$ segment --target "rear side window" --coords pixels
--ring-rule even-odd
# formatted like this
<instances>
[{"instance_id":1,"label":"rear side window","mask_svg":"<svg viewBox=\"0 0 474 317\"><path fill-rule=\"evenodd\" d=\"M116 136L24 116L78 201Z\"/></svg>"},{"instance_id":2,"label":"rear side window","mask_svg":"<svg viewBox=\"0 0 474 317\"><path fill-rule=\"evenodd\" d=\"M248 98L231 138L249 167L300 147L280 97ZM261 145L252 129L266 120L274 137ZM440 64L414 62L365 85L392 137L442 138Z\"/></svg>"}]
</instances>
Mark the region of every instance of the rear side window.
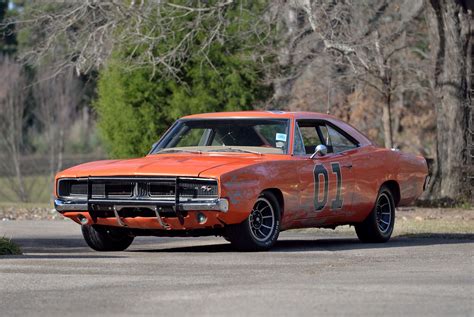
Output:
<instances>
[{"instance_id":1,"label":"rear side window","mask_svg":"<svg viewBox=\"0 0 474 317\"><path fill-rule=\"evenodd\" d=\"M339 153L348 150L353 149L357 147L357 145L332 127L328 125L326 125L328 135L328 139L332 149L334 153Z\"/></svg>"}]
</instances>

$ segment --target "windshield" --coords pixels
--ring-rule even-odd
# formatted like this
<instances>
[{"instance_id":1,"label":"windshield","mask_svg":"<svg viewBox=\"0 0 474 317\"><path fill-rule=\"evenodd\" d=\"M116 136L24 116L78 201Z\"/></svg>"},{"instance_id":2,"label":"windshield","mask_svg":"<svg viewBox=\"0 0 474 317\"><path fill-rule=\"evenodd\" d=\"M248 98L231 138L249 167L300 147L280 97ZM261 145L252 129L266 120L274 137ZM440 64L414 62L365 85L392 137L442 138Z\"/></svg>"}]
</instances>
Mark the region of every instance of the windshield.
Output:
<instances>
[{"instance_id":1,"label":"windshield","mask_svg":"<svg viewBox=\"0 0 474 317\"><path fill-rule=\"evenodd\" d=\"M211 119L194 120L180 120L173 127L152 151L151 154L176 152L189 152L193 153L212 152L235 152L261 154L263 153L276 154L287 154L288 142L289 120L285 119Z\"/></svg>"}]
</instances>

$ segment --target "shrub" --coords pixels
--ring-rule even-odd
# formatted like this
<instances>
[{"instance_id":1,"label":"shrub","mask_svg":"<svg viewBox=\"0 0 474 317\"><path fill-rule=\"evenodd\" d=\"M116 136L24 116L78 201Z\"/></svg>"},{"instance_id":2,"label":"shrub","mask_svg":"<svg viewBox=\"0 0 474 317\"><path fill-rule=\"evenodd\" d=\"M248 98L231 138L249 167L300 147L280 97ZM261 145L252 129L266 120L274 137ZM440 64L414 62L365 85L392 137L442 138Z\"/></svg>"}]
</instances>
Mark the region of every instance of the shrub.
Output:
<instances>
[{"instance_id":1,"label":"shrub","mask_svg":"<svg viewBox=\"0 0 474 317\"><path fill-rule=\"evenodd\" d=\"M17 255L22 254L21 249L15 244L8 239L4 238L0 238L0 255Z\"/></svg>"},{"instance_id":2,"label":"shrub","mask_svg":"<svg viewBox=\"0 0 474 317\"><path fill-rule=\"evenodd\" d=\"M164 69L154 69L150 66L129 68L122 66L129 63L130 52L115 52L108 65L99 75L98 88L98 98L95 105L98 115L98 127L109 155L117 158L140 156L145 155L152 145L172 122L183 115L207 112L245 110L252 109L254 105L266 99L270 89L261 82L263 61L252 57L249 43L257 40L251 36L241 36L242 28L251 28L251 17L247 17L244 24L242 16L228 14L229 19L239 20L240 29L230 22L222 39L206 46L206 52L202 53L203 41L209 39L198 31L188 49L186 62L179 65L175 76L165 76ZM186 35L177 30L175 37L164 42L162 47L156 48L158 56L161 49L167 51ZM133 54L142 54L139 49ZM186 22L180 22L175 23L179 26Z\"/></svg>"}]
</instances>

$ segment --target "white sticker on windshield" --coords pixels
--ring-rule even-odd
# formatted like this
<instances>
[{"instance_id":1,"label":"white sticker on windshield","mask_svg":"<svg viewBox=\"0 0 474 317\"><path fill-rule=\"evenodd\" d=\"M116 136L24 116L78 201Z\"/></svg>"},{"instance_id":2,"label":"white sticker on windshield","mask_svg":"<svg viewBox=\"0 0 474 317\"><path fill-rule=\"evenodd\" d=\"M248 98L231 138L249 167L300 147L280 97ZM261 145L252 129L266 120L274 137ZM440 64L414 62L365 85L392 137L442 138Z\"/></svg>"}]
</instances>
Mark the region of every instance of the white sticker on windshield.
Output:
<instances>
[{"instance_id":1,"label":"white sticker on windshield","mask_svg":"<svg viewBox=\"0 0 474 317\"><path fill-rule=\"evenodd\" d=\"M287 135L282 133L276 133L276 141L281 141L286 142L287 138Z\"/></svg>"}]
</instances>

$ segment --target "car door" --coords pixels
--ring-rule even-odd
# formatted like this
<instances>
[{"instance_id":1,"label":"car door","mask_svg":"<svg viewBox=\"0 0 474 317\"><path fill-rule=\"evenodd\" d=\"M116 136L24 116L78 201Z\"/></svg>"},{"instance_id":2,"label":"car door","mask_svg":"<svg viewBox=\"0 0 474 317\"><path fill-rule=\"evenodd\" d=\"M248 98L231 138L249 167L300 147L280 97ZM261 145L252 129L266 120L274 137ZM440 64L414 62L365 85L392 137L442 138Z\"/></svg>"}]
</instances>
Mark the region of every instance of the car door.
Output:
<instances>
[{"instance_id":1,"label":"car door","mask_svg":"<svg viewBox=\"0 0 474 317\"><path fill-rule=\"evenodd\" d=\"M332 223L343 222L346 216L351 214L354 185L351 151L358 146L345 135L340 129L326 121L319 121L297 120L294 144L294 155L301 157L301 163L298 171L300 182L300 204L305 210L303 214L306 220L305 225L328 225ZM319 144L326 146L327 154L310 158Z\"/></svg>"}]
</instances>

